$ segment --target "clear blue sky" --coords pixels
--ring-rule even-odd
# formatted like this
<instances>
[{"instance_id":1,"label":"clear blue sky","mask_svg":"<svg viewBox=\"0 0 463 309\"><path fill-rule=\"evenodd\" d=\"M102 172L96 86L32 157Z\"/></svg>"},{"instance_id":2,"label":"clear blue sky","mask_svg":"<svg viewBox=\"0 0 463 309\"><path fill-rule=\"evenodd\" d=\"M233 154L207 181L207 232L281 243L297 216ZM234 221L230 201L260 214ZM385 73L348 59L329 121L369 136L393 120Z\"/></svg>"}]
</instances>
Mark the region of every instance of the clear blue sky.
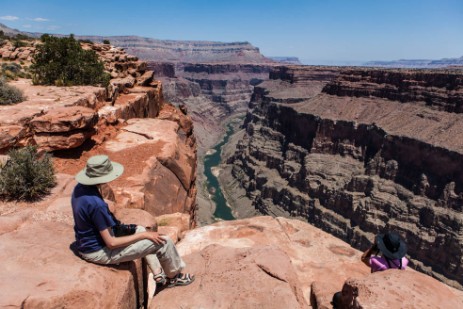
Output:
<instances>
[{"instance_id":1,"label":"clear blue sky","mask_svg":"<svg viewBox=\"0 0 463 309\"><path fill-rule=\"evenodd\" d=\"M259 48L265 56L296 56L308 63L322 63L350 61L413 59L434 59L463 56L463 0L273 0L154 0L150 1L46 0L0 0L0 22L17 29L25 31L69 34L120 35L136 35L161 39L187 40L234 41L248 41Z\"/></svg>"}]
</instances>

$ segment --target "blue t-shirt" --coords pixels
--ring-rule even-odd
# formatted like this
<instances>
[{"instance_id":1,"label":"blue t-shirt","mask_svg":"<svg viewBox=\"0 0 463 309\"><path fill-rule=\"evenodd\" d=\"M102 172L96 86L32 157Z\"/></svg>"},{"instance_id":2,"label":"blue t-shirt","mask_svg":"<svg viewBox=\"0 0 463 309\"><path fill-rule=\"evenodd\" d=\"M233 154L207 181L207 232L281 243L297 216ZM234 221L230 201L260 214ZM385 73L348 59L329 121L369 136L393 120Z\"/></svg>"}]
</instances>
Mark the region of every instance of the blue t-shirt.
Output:
<instances>
[{"instance_id":1,"label":"blue t-shirt","mask_svg":"<svg viewBox=\"0 0 463 309\"><path fill-rule=\"evenodd\" d=\"M71 200L75 225L74 228L77 245L77 249L83 253L88 253L97 251L106 246L99 232L115 225L113 218L110 213L108 206L101 196L96 186L89 186L78 184L74 189Z\"/></svg>"}]
</instances>

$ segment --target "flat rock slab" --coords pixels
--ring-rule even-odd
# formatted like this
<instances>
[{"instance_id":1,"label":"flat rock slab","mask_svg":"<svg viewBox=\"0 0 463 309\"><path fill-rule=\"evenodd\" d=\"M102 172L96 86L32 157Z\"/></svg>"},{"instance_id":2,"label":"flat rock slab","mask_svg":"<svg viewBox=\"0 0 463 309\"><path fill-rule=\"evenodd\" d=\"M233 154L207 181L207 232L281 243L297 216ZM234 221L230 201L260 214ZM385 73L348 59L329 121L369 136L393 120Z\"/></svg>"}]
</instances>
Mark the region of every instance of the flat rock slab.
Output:
<instances>
[{"instance_id":1,"label":"flat rock slab","mask_svg":"<svg viewBox=\"0 0 463 309\"><path fill-rule=\"evenodd\" d=\"M98 114L92 109L79 106L71 106L69 107L59 107L51 110L42 116L36 117L30 122L33 130L36 132L45 133L54 133L67 132L75 130L90 129L98 122Z\"/></svg>"},{"instance_id":2,"label":"flat rock slab","mask_svg":"<svg viewBox=\"0 0 463 309\"><path fill-rule=\"evenodd\" d=\"M311 285L316 280L332 282L330 294L340 290L344 281L350 276L364 277L370 271L360 262L360 253L341 241L325 233L306 223L291 219L264 217L257 217L243 220L223 222L189 231L178 245L179 253L185 257L188 266L186 271L196 274L196 281L191 286L161 291L155 298L151 308L180 307L196 308L306 308L310 305Z\"/></svg>"},{"instance_id":3,"label":"flat rock slab","mask_svg":"<svg viewBox=\"0 0 463 309\"><path fill-rule=\"evenodd\" d=\"M92 130L98 119L98 114L94 112L105 96L104 88L88 86L61 87L45 86L32 86L30 80L20 80L9 83L23 91L26 100L20 103L1 107L0 120L0 150L20 145L37 144L45 150L67 149L80 146L83 142L93 134Z\"/></svg>"},{"instance_id":4,"label":"flat rock slab","mask_svg":"<svg viewBox=\"0 0 463 309\"><path fill-rule=\"evenodd\" d=\"M265 217L256 217L248 219L235 221L224 221L187 232L185 236L178 245L179 251L187 263L186 271L197 275L194 283L185 287L161 290L154 298L150 308L306 308L311 307L332 308L331 301L334 292L341 291L344 282L353 286L361 286L358 301L364 306L348 308L373 308L374 304L385 303L377 308L394 308L413 307L413 301L420 297L420 304L436 304L436 309L441 298L446 298L445 304L461 304L463 292L451 288L431 278L410 269L401 272L387 271L380 274L370 274L370 270L360 260L361 253L340 240L304 222L290 219ZM435 297L430 291L442 291L443 296ZM383 291L389 286L388 290L393 297ZM422 309L434 307L422 305ZM462 306L451 306L445 308L456 308ZM346 298L350 294L346 289ZM371 284L375 287L365 288Z\"/></svg>"},{"instance_id":5,"label":"flat rock slab","mask_svg":"<svg viewBox=\"0 0 463 309\"><path fill-rule=\"evenodd\" d=\"M424 274L412 271L405 271L392 270L374 273L364 278L350 279L346 281L342 290L342 295L343 305L347 308L449 308L463 308L463 299L462 292L453 289Z\"/></svg>"}]
</instances>

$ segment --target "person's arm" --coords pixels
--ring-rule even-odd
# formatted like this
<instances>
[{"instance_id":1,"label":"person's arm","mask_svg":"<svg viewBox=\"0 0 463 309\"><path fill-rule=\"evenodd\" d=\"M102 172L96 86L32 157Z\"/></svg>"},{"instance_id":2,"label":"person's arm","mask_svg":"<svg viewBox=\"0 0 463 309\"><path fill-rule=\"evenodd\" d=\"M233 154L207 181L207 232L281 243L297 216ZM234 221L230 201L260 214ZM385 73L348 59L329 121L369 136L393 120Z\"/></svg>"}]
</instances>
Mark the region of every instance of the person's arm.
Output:
<instances>
[{"instance_id":1,"label":"person's arm","mask_svg":"<svg viewBox=\"0 0 463 309\"><path fill-rule=\"evenodd\" d=\"M376 241L372 246L363 253L361 257L361 261L366 264L366 265L370 267L370 258L373 253L378 251L378 246L377 248Z\"/></svg>"},{"instance_id":2,"label":"person's arm","mask_svg":"<svg viewBox=\"0 0 463 309\"><path fill-rule=\"evenodd\" d=\"M118 237L113 236L111 231L111 227L100 231L100 236L101 235L106 245L109 249L113 249L123 247L144 239L150 240L157 244L162 244L166 241L156 232L148 231L134 234L126 236Z\"/></svg>"}]
</instances>

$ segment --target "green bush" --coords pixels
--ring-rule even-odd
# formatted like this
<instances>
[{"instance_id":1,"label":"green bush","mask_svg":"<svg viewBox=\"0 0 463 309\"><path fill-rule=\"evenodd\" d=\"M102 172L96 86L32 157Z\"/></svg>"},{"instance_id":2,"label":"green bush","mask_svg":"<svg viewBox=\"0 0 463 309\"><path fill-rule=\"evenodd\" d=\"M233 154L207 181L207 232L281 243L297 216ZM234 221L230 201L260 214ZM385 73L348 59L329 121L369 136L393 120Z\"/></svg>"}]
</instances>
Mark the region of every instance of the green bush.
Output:
<instances>
[{"instance_id":1,"label":"green bush","mask_svg":"<svg viewBox=\"0 0 463 309\"><path fill-rule=\"evenodd\" d=\"M7 84L7 83L4 78L0 78L0 105L6 105L18 103L24 101L25 98L21 90L13 86Z\"/></svg>"},{"instance_id":2,"label":"green bush","mask_svg":"<svg viewBox=\"0 0 463 309\"><path fill-rule=\"evenodd\" d=\"M28 146L20 149L9 151L10 158L7 162L0 170L0 196L10 200L26 200L30 201L38 199L49 193L56 184L53 165L49 155L45 155L39 159L36 146Z\"/></svg>"},{"instance_id":3,"label":"green bush","mask_svg":"<svg viewBox=\"0 0 463 309\"><path fill-rule=\"evenodd\" d=\"M17 74L18 73L20 72L22 68L20 64L14 62L11 62L7 63L2 63L1 68L2 72L7 71L7 70Z\"/></svg>"},{"instance_id":4,"label":"green bush","mask_svg":"<svg viewBox=\"0 0 463 309\"><path fill-rule=\"evenodd\" d=\"M27 46L27 43L22 41L18 39L16 39L13 41L13 45L15 49L18 48Z\"/></svg>"},{"instance_id":5,"label":"green bush","mask_svg":"<svg viewBox=\"0 0 463 309\"><path fill-rule=\"evenodd\" d=\"M108 44L109 46L110 42L110 41L106 39L104 41L103 39L103 44Z\"/></svg>"},{"instance_id":6,"label":"green bush","mask_svg":"<svg viewBox=\"0 0 463 309\"><path fill-rule=\"evenodd\" d=\"M88 39L79 39L78 42L82 43L93 44L93 41L92 41Z\"/></svg>"},{"instance_id":7,"label":"green bush","mask_svg":"<svg viewBox=\"0 0 463 309\"><path fill-rule=\"evenodd\" d=\"M104 66L94 51L88 50L83 50L78 41L74 39L72 33L70 36L61 38L45 35L41 37L43 44L37 46L37 50L33 58L33 62L31 69L33 76L33 83L36 84L66 86L79 85L98 85L107 86L109 83L110 75L104 71Z\"/></svg>"}]
</instances>

